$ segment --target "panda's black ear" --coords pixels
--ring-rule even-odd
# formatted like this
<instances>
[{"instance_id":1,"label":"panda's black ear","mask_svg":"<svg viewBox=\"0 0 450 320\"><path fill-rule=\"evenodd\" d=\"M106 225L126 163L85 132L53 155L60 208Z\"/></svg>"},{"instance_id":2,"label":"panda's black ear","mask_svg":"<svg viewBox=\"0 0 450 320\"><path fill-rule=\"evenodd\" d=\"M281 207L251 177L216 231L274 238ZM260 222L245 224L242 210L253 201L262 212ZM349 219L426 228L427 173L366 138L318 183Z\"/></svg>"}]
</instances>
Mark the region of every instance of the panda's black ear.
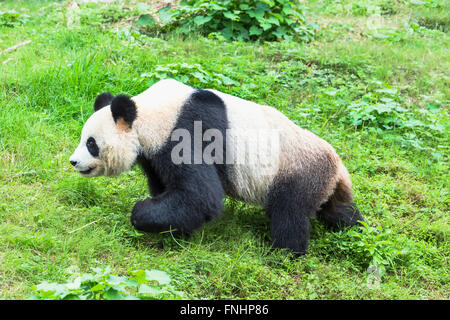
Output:
<instances>
[{"instance_id":1,"label":"panda's black ear","mask_svg":"<svg viewBox=\"0 0 450 320\"><path fill-rule=\"evenodd\" d=\"M131 100L128 96L124 95L118 95L112 100L111 105L111 110L113 118L117 125L121 126L124 124L128 125L131 129L133 121L137 118L137 113L136 106L133 100Z\"/></svg>"},{"instance_id":2,"label":"panda's black ear","mask_svg":"<svg viewBox=\"0 0 450 320\"><path fill-rule=\"evenodd\" d=\"M97 111L108 105L110 105L114 97L111 93L107 92L102 92L104 93L99 94L96 99L94 103L94 110Z\"/></svg>"}]
</instances>

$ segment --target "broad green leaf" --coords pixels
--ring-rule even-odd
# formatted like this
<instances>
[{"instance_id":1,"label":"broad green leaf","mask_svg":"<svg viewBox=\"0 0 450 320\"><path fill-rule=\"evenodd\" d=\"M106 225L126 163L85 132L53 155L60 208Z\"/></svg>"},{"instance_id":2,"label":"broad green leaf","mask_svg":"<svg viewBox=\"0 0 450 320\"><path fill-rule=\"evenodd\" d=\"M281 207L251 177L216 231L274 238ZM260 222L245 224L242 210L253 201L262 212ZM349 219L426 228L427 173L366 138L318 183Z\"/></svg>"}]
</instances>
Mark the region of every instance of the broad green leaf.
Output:
<instances>
[{"instance_id":1,"label":"broad green leaf","mask_svg":"<svg viewBox=\"0 0 450 320\"><path fill-rule=\"evenodd\" d=\"M112 288L110 288L106 291L105 296L105 298L108 300L123 300L124 298L120 293L120 292Z\"/></svg>"},{"instance_id":2,"label":"broad green leaf","mask_svg":"<svg viewBox=\"0 0 450 320\"><path fill-rule=\"evenodd\" d=\"M252 26L249 31L249 34L252 35L261 35L263 32L264 31L260 28L256 26Z\"/></svg>"},{"instance_id":3,"label":"broad green leaf","mask_svg":"<svg viewBox=\"0 0 450 320\"><path fill-rule=\"evenodd\" d=\"M49 293L53 293L57 295L62 294L60 293L68 291L66 285L62 284L52 283L44 282L36 286L36 290L41 291L43 291Z\"/></svg>"},{"instance_id":4,"label":"broad green leaf","mask_svg":"<svg viewBox=\"0 0 450 320\"><path fill-rule=\"evenodd\" d=\"M282 10L283 13L287 15L289 15L294 14L294 10L288 5L285 5Z\"/></svg>"},{"instance_id":5,"label":"broad green leaf","mask_svg":"<svg viewBox=\"0 0 450 320\"><path fill-rule=\"evenodd\" d=\"M282 27L278 27L273 33L274 34L279 38L281 38L286 34L286 30Z\"/></svg>"},{"instance_id":6,"label":"broad green leaf","mask_svg":"<svg viewBox=\"0 0 450 320\"><path fill-rule=\"evenodd\" d=\"M157 14L163 25L165 25L173 21L173 16L176 14L171 10L170 6L163 8L158 11Z\"/></svg>"},{"instance_id":7,"label":"broad green leaf","mask_svg":"<svg viewBox=\"0 0 450 320\"><path fill-rule=\"evenodd\" d=\"M265 11L261 9L256 9L252 10L247 12L247 13L250 17L254 18L259 19L263 18L264 16Z\"/></svg>"},{"instance_id":8,"label":"broad green leaf","mask_svg":"<svg viewBox=\"0 0 450 320\"><path fill-rule=\"evenodd\" d=\"M90 291L101 291L107 286L104 284L100 283L96 285L91 288Z\"/></svg>"},{"instance_id":9,"label":"broad green leaf","mask_svg":"<svg viewBox=\"0 0 450 320\"><path fill-rule=\"evenodd\" d=\"M206 83L207 81L205 79L205 75L200 72L192 72L191 75L195 78L199 80L201 82Z\"/></svg>"},{"instance_id":10,"label":"broad green leaf","mask_svg":"<svg viewBox=\"0 0 450 320\"><path fill-rule=\"evenodd\" d=\"M80 288L81 284L81 277L78 277L71 282L66 284L66 287L71 290L75 290Z\"/></svg>"},{"instance_id":11,"label":"broad green leaf","mask_svg":"<svg viewBox=\"0 0 450 320\"><path fill-rule=\"evenodd\" d=\"M157 281L160 285L164 285L169 284L171 280L170 279L169 275L166 272L158 270L149 270L151 271L145 270L145 279L149 281Z\"/></svg>"},{"instance_id":12,"label":"broad green leaf","mask_svg":"<svg viewBox=\"0 0 450 320\"><path fill-rule=\"evenodd\" d=\"M225 27L225 28L221 30L221 33L225 39L230 40L232 38L233 34L231 26L229 26Z\"/></svg>"},{"instance_id":13,"label":"broad green leaf","mask_svg":"<svg viewBox=\"0 0 450 320\"><path fill-rule=\"evenodd\" d=\"M126 284L128 280L126 277L122 277L113 275L110 275L105 281L108 285L112 286L122 284Z\"/></svg>"},{"instance_id":14,"label":"broad green leaf","mask_svg":"<svg viewBox=\"0 0 450 320\"><path fill-rule=\"evenodd\" d=\"M200 4L199 7L204 7L210 9L210 10L219 11L227 10L228 9L224 6L220 6L219 4L215 3L202 3L204 4Z\"/></svg>"},{"instance_id":15,"label":"broad green leaf","mask_svg":"<svg viewBox=\"0 0 450 320\"><path fill-rule=\"evenodd\" d=\"M265 12L270 10L270 6L266 3L262 2L258 2L256 6L256 9Z\"/></svg>"},{"instance_id":16,"label":"broad green leaf","mask_svg":"<svg viewBox=\"0 0 450 320\"><path fill-rule=\"evenodd\" d=\"M150 26L154 24L155 24L156 20L150 15L148 14L143 14L145 15L141 15L135 23L138 25L143 26Z\"/></svg>"},{"instance_id":17,"label":"broad green leaf","mask_svg":"<svg viewBox=\"0 0 450 320\"><path fill-rule=\"evenodd\" d=\"M267 22L263 22L261 23L260 24L260 25L264 31L266 31L270 29L271 27L272 29L272 24L271 24Z\"/></svg>"},{"instance_id":18,"label":"broad green leaf","mask_svg":"<svg viewBox=\"0 0 450 320\"><path fill-rule=\"evenodd\" d=\"M220 78L223 84L226 85L239 85L237 84L239 83L234 80L226 76L222 75L221 74Z\"/></svg>"},{"instance_id":19,"label":"broad green leaf","mask_svg":"<svg viewBox=\"0 0 450 320\"><path fill-rule=\"evenodd\" d=\"M162 289L159 288L155 286L151 286L144 284L142 284L139 288L138 293L140 296L151 297L156 297L162 293L163 292Z\"/></svg>"},{"instance_id":20,"label":"broad green leaf","mask_svg":"<svg viewBox=\"0 0 450 320\"><path fill-rule=\"evenodd\" d=\"M133 275L135 276L133 277L132 277L129 279L137 281L139 284L147 282L145 272L145 270L137 270L133 271L128 272Z\"/></svg>"},{"instance_id":21,"label":"broad green leaf","mask_svg":"<svg viewBox=\"0 0 450 320\"><path fill-rule=\"evenodd\" d=\"M283 22L284 20L283 16L279 14L275 13L271 13L271 15L278 19L279 22Z\"/></svg>"},{"instance_id":22,"label":"broad green leaf","mask_svg":"<svg viewBox=\"0 0 450 320\"><path fill-rule=\"evenodd\" d=\"M208 22L212 19L212 16L196 16L198 17L194 18L194 23L198 26L200 26Z\"/></svg>"},{"instance_id":23,"label":"broad green leaf","mask_svg":"<svg viewBox=\"0 0 450 320\"><path fill-rule=\"evenodd\" d=\"M234 21L238 21L239 20L239 16L234 14L234 13L227 11L228 12L224 12L223 15L227 18Z\"/></svg>"},{"instance_id":24,"label":"broad green leaf","mask_svg":"<svg viewBox=\"0 0 450 320\"><path fill-rule=\"evenodd\" d=\"M272 16L268 18L267 17L266 21L272 24L274 24L278 26L280 26L280 22L279 21L276 17Z\"/></svg>"}]
</instances>

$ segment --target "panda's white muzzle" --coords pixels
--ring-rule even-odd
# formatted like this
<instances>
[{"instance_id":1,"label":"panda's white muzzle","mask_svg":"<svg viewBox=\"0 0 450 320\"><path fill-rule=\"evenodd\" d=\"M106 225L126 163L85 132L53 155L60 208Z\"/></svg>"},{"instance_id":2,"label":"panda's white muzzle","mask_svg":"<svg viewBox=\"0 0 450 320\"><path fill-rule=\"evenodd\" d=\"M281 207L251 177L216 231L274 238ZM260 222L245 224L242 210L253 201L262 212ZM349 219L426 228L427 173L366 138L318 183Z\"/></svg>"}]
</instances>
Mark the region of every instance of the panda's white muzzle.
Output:
<instances>
[{"instance_id":1,"label":"panda's white muzzle","mask_svg":"<svg viewBox=\"0 0 450 320\"><path fill-rule=\"evenodd\" d=\"M69 160L71 164L81 175L88 176L95 172L98 166L98 160L93 157L89 152L85 146L81 147L78 147L74 153Z\"/></svg>"}]
</instances>

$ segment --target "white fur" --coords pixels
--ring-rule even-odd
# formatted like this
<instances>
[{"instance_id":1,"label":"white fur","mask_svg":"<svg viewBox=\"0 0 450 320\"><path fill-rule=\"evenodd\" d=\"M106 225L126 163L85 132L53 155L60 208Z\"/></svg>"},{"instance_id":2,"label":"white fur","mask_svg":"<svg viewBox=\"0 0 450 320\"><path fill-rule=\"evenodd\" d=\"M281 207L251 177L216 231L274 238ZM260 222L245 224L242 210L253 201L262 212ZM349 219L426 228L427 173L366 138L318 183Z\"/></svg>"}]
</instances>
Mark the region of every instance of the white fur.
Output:
<instances>
[{"instance_id":1,"label":"white fur","mask_svg":"<svg viewBox=\"0 0 450 320\"><path fill-rule=\"evenodd\" d=\"M194 92L193 88L175 80L167 79L158 82L142 93L132 98L137 107L137 119L133 124L133 129L136 130L140 144L143 148L143 152L150 157L153 154L166 142L172 131L178 118L181 107L190 95Z\"/></svg>"},{"instance_id":2,"label":"white fur","mask_svg":"<svg viewBox=\"0 0 450 320\"><path fill-rule=\"evenodd\" d=\"M130 169L135 162L139 149L139 142L137 138L137 133L133 130L125 132L119 128L114 121L111 112L110 106L106 106L93 114L87 121L83 128L81 136L81 142L69 160L78 162L75 168L79 171L84 171L93 168L91 172L85 176L91 176L89 177L104 175L108 176L117 175ZM87 149L86 143L90 136L95 139L100 151L98 158L92 156Z\"/></svg>"},{"instance_id":3,"label":"white fur","mask_svg":"<svg viewBox=\"0 0 450 320\"><path fill-rule=\"evenodd\" d=\"M279 133L280 148L277 153L272 153L269 158L276 167L271 170L262 170L259 163L248 163L231 166L231 186L236 197L244 201L260 205L264 205L269 187L277 176L284 175L300 174L304 172L308 173L312 165L318 164L324 153L328 154L330 158L336 165L345 169L332 146L311 132L301 128L296 125L284 115L273 107L262 105L214 90L210 90L220 97L226 104L230 130L227 147L245 146L241 143L236 143L237 140L245 138L242 134L242 129L253 130L268 130ZM338 180L341 176L342 169L331 181L324 181L327 190L322 202L326 200L332 193ZM270 153L269 144L259 144L258 153Z\"/></svg>"},{"instance_id":4,"label":"white fur","mask_svg":"<svg viewBox=\"0 0 450 320\"><path fill-rule=\"evenodd\" d=\"M210 90L221 98L226 105L229 128L227 138L227 148L244 148L250 145L257 145L257 142L253 136L245 136L245 131L256 132L260 130L277 129L270 125L270 122L265 113L265 107L249 101L227 94L214 90ZM239 163L231 166L230 175L231 187L235 196L244 201L251 203L263 205L265 200L265 196L269 187L277 173L279 168L278 162L279 158L278 154L272 153L265 148L270 146L263 144L258 144L258 151L265 154L269 153L269 161L276 166L272 171L261 170L260 165L256 162ZM247 158L251 157L249 149L243 150L242 149L235 152L242 154L247 153ZM248 144L243 143L242 140L246 140Z\"/></svg>"}]
</instances>

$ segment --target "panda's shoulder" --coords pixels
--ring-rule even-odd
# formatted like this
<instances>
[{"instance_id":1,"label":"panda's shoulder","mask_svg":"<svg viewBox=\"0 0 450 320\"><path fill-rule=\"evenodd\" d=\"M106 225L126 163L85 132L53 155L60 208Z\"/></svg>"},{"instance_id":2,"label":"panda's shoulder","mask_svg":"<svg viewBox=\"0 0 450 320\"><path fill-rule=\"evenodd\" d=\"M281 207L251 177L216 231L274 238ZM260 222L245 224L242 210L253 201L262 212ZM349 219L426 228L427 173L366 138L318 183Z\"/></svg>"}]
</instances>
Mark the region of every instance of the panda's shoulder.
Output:
<instances>
[{"instance_id":1,"label":"panda's shoulder","mask_svg":"<svg viewBox=\"0 0 450 320\"><path fill-rule=\"evenodd\" d=\"M169 96L179 93L191 92L195 89L183 83L173 79L165 79L157 82L151 86L146 90L137 96L135 97L158 96Z\"/></svg>"},{"instance_id":2,"label":"panda's shoulder","mask_svg":"<svg viewBox=\"0 0 450 320\"><path fill-rule=\"evenodd\" d=\"M195 89L176 80L172 79L166 79L159 81L138 95L135 96L131 99L138 105L139 109L151 107L162 108L173 107L178 108L192 93Z\"/></svg>"},{"instance_id":3,"label":"panda's shoulder","mask_svg":"<svg viewBox=\"0 0 450 320\"><path fill-rule=\"evenodd\" d=\"M191 87L181 82L174 79L169 79L171 78L167 79L164 79L159 81L152 85L149 89L170 89L185 88L189 88L193 89Z\"/></svg>"}]
</instances>

